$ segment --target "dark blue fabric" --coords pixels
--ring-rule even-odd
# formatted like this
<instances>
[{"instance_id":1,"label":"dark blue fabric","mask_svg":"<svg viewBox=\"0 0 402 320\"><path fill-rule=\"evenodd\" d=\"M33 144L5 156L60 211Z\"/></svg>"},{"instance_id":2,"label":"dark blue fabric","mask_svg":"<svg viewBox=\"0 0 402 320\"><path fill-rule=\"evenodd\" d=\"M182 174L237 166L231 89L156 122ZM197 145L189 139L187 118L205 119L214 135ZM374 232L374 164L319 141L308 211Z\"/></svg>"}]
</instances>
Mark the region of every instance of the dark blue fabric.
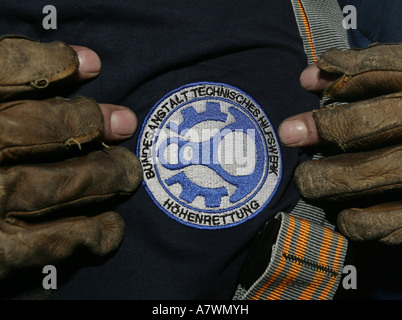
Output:
<instances>
[{"instance_id":1,"label":"dark blue fabric","mask_svg":"<svg viewBox=\"0 0 402 320\"><path fill-rule=\"evenodd\" d=\"M348 29L348 33L351 47L363 47L376 42L398 42L402 41L402 22L401 18L402 10L402 2L398 0L337 0L342 8L348 5L352 5L356 8L357 16L357 29ZM348 12L345 13L347 16Z\"/></svg>"},{"instance_id":2,"label":"dark blue fabric","mask_svg":"<svg viewBox=\"0 0 402 320\"><path fill-rule=\"evenodd\" d=\"M55 0L51 3L58 9L58 30L43 30L42 25L42 10L47 1L21 1L0 5L0 34L12 33L23 34L42 41L60 40L70 44L84 45L96 51L102 59L102 73L98 78L71 92L70 96L78 94L93 97L98 101L125 105L136 111L140 125L154 104L167 93L183 85L197 81L222 82L237 87L251 96L264 108L275 128L288 116L315 108L319 104L316 96L306 92L299 86L299 75L307 63L290 2L268 0L232 1L144 0L128 1L67 1ZM251 220L233 228L214 230L201 230L182 225L161 212L142 187L125 203L118 208L126 223L125 239L118 251L108 259L92 262L82 269L74 267L84 262L84 257L76 258L66 272L66 264L58 265L58 275L61 280L55 298L72 299L230 299L237 283L237 278L250 242L265 221L280 211L290 211L299 198L292 181L293 170L304 157L300 150L283 148L284 174L279 190L264 211ZM122 144L135 152L137 136Z\"/></svg>"},{"instance_id":3,"label":"dark blue fabric","mask_svg":"<svg viewBox=\"0 0 402 320\"><path fill-rule=\"evenodd\" d=\"M307 64L290 3L271 0L231 1L138 0L132 1L51 1L58 11L58 30L44 30L42 26L43 8L48 1L25 1L0 2L0 34L23 34L42 41L62 40L67 43L88 46L100 55L103 66L101 75L87 84L67 90L65 95L72 96L79 94L90 96L98 101L126 105L136 112L141 124L152 107L165 94L185 84L198 81L223 82L241 89L253 97L265 110L276 128L282 120L288 116L315 108L319 102L316 97L304 91L299 84L299 74ZM294 167L307 156L300 151L283 148L284 176L277 194L265 210L252 220L233 228L212 231L195 229L178 223L161 212L142 187L125 203L117 208L126 222L126 233L122 245L116 253L105 259L87 259L85 254L58 266L59 287L53 297L62 299L230 299L237 282L237 277L251 240L266 220L280 210L289 211L299 198L291 179ZM358 30L350 30L351 46L364 46L375 41L386 42L400 41L401 33L400 13L402 4L398 1L340 0L341 7L348 4L356 5L358 12ZM357 265L360 297L372 299L371 284L383 290L374 292L384 297L390 287L399 289L395 276L395 257L399 257L391 247L361 245L357 250L372 261L363 261L363 265ZM136 136L123 144L134 152L137 141ZM364 273L362 267L368 268L369 272ZM28 280L20 277L22 283Z\"/></svg>"}]
</instances>

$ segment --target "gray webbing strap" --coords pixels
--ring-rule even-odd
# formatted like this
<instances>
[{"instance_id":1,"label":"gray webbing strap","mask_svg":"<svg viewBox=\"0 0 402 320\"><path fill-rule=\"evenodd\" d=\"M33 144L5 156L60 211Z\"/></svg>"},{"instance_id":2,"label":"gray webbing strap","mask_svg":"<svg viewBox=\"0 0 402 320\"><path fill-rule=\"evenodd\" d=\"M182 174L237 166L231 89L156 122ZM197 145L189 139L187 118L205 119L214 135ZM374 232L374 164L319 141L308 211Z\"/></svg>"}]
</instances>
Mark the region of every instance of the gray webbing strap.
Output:
<instances>
[{"instance_id":1,"label":"gray webbing strap","mask_svg":"<svg viewBox=\"0 0 402 320\"><path fill-rule=\"evenodd\" d=\"M328 49L333 48L345 49L349 48L347 33L342 24L344 18L340 7L337 0L291 0L298 26L300 34L303 40L304 48L307 55L309 65L310 64L315 63L322 53Z\"/></svg>"},{"instance_id":2,"label":"gray webbing strap","mask_svg":"<svg viewBox=\"0 0 402 320\"><path fill-rule=\"evenodd\" d=\"M234 297L237 300L286 300L290 299L323 300L332 299L339 285L347 248L347 240L341 235L334 231L335 227L325 220L325 213L322 209L310 205L301 199L290 214L280 213L274 218L281 222L276 242L273 246L269 263L265 271L255 283L248 288L239 285ZM325 50L334 47L345 49L349 48L346 30L342 27L343 15L337 0L291 0L309 64L314 63Z\"/></svg>"},{"instance_id":3,"label":"gray webbing strap","mask_svg":"<svg viewBox=\"0 0 402 320\"><path fill-rule=\"evenodd\" d=\"M280 213L275 217L282 223L275 243L272 248L271 259L266 269L257 281L248 288L239 286L234 299L245 300L327 300L332 298L336 291L342 274L343 262L347 246L347 241L343 236L329 228L317 223L312 223L305 219L296 217L292 214Z\"/></svg>"}]
</instances>

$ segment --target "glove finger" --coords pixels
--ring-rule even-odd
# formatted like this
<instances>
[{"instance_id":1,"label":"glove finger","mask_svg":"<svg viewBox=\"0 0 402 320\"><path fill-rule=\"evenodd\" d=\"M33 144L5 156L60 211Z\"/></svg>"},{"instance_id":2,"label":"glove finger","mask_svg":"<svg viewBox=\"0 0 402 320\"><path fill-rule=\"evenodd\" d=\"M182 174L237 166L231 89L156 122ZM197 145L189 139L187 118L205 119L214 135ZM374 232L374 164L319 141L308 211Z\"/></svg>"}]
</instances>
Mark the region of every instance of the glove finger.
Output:
<instances>
[{"instance_id":1,"label":"glove finger","mask_svg":"<svg viewBox=\"0 0 402 320\"><path fill-rule=\"evenodd\" d=\"M67 207L91 204L118 196L128 195L132 194L141 182L142 174L141 164L135 155L123 147L112 147L104 150L92 152L87 155L66 160L62 162L45 164L21 165L8 168L2 168L0 172L0 184L2 192L0 196L0 216L7 217L29 218L42 216L46 213Z\"/></svg>"},{"instance_id":2,"label":"glove finger","mask_svg":"<svg viewBox=\"0 0 402 320\"><path fill-rule=\"evenodd\" d=\"M104 129L104 124L102 112L98 104L93 99L82 97L78 97L68 100L59 97L40 101L28 100L0 103L0 126L1 130L0 141L0 164L22 161L27 158L31 159L36 156L41 155L47 155L68 150L71 145L77 144L79 145L101 137Z\"/></svg>"},{"instance_id":3,"label":"glove finger","mask_svg":"<svg viewBox=\"0 0 402 320\"><path fill-rule=\"evenodd\" d=\"M4 36L0 38L0 100L8 99L17 94L33 91L44 88L53 83L66 78L73 74L78 70L79 64L78 56L72 48L61 42L41 43L22 36Z\"/></svg>"},{"instance_id":4,"label":"glove finger","mask_svg":"<svg viewBox=\"0 0 402 320\"><path fill-rule=\"evenodd\" d=\"M342 200L355 198L368 195L397 191L402 189L402 145L390 147L372 151L347 154L342 154L317 160L307 161L302 163L296 168L295 175L295 181L302 195L307 199L322 200Z\"/></svg>"},{"instance_id":5,"label":"glove finger","mask_svg":"<svg viewBox=\"0 0 402 320\"><path fill-rule=\"evenodd\" d=\"M22 224L14 223L13 219L8 219L11 221L0 221L0 279L5 278L10 271L22 270L23 268L42 267L49 264L54 264L71 256L78 250L88 252L97 256L103 256L117 249L123 237L124 231L124 220L115 212L107 212L100 215L92 217L78 216L50 222L35 224Z\"/></svg>"},{"instance_id":6,"label":"glove finger","mask_svg":"<svg viewBox=\"0 0 402 320\"><path fill-rule=\"evenodd\" d=\"M375 44L362 49L350 49L346 50L330 49L323 54L317 64L319 68L327 72L340 74L340 78L325 90L324 95L338 101L344 101L358 100L395 92L402 91L402 44L398 43L390 44Z\"/></svg>"},{"instance_id":7,"label":"glove finger","mask_svg":"<svg viewBox=\"0 0 402 320\"><path fill-rule=\"evenodd\" d=\"M390 144L402 141L402 93L395 93L388 95L353 103L334 106L330 106L320 109L314 111L313 116L320 136L327 141L337 144L340 148L344 150L382 146L386 143Z\"/></svg>"},{"instance_id":8,"label":"glove finger","mask_svg":"<svg viewBox=\"0 0 402 320\"><path fill-rule=\"evenodd\" d=\"M366 241L364 240L378 241L387 244L402 244L402 201L397 201L383 204L371 207L365 209L355 208L344 210L338 215L338 226L343 234L348 238L355 241Z\"/></svg>"}]
</instances>

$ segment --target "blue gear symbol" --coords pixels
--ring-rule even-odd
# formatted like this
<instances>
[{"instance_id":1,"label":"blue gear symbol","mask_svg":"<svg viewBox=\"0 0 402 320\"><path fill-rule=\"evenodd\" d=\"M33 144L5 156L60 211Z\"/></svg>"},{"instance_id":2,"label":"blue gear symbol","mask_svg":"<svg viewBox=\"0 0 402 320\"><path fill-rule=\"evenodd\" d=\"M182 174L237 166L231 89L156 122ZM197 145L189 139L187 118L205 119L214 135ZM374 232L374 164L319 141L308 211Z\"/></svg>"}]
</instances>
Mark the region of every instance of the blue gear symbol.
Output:
<instances>
[{"instance_id":1,"label":"blue gear symbol","mask_svg":"<svg viewBox=\"0 0 402 320\"><path fill-rule=\"evenodd\" d=\"M178 183L182 186L182 191L180 195L181 199L189 203L193 202L197 196L201 196L205 198L205 202L207 207L219 207L221 202L221 198L228 195L228 191L225 187L213 188L207 188L199 186L191 181L184 172L181 172L166 180L165 181L169 186Z\"/></svg>"},{"instance_id":2,"label":"blue gear symbol","mask_svg":"<svg viewBox=\"0 0 402 320\"><path fill-rule=\"evenodd\" d=\"M219 103L207 102L206 104L206 108L205 112L199 113L192 106L185 109L181 111L184 121L178 126L175 124L169 123L167 126L168 129L172 130L181 135L185 135L187 131L196 125L205 121L213 121L226 122L228 115L224 113L222 113L220 107Z\"/></svg>"},{"instance_id":3,"label":"blue gear symbol","mask_svg":"<svg viewBox=\"0 0 402 320\"><path fill-rule=\"evenodd\" d=\"M212 170L228 183L236 187L236 191L229 198L230 202L234 203L242 199L249 194L256 186L260 180L264 170L264 159L265 155L262 147L263 143L259 135L255 134L256 153L257 160L254 170L251 174L244 176L237 176L229 174L219 163L217 152L217 146L226 134L235 131L241 130L246 133L249 130L256 130L254 123L244 114L234 107L229 107L228 110L234 117L236 121L221 129L215 136L206 141L200 142L190 142L179 137L175 138L169 138L162 142L158 150L158 157L162 165L169 170L180 170L180 172L165 181L166 185L180 184L182 188L180 199L188 203L192 203L197 196L204 197L206 207L215 208L220 206L222 197L229 195L228 191L225 187L211 188L202 187L192 182L182 170L188 166L199 165L205 166ZM184 120L180 125L170 122L166 127L182 136L190 129L197 124L207 121L217 121L225 123L229 115L222 112L219 103L211 102L207 102L205 112L199 113L191 106L181 111ZM164 157L165 150L172 144L178 144L179 160L177 164L169 164ZM193 158L190 160L184 160L184 147L192 149ZM209 161L200 161L200 159Z\"/></svg>"}]
</instances>

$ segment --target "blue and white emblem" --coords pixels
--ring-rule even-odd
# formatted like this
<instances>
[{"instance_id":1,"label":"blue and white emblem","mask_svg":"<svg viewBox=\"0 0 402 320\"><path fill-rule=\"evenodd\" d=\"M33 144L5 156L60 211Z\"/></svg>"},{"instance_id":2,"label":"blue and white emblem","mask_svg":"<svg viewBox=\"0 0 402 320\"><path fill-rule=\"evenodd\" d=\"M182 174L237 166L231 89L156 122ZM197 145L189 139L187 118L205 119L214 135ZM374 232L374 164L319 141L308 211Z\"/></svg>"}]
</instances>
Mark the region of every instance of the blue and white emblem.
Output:
<instances>
[{"instance_id":1,"label":"blue and white emblem","mask_svg":"<svg viewBox=\"0 0 402 320\"><path fill-rule=\"evenodd\" d=\"M149 193L155 202L166 214L180 222L193 227L212 229L223 228L237 225L255 216L271 200L280 182L282 173L282 162L279 142L270 121L261 107L250 97L238 89L228 85L219 83L193 83L172 91L158 102L151 111L144 123L139 137L137 151L144 170L144 183Z\"/></svg>"}]
</instances>

